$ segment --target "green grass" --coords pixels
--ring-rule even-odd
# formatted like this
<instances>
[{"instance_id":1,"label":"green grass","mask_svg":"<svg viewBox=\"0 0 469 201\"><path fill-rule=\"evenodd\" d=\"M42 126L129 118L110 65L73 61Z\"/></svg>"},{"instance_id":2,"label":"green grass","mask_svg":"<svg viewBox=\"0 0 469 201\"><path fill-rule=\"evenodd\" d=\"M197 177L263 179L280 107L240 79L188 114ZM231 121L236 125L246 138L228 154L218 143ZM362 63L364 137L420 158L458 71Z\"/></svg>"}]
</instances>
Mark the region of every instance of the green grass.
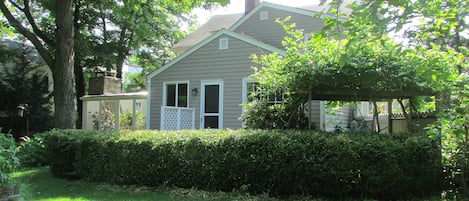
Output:
<instances>
[{"instance_id":1,"label":"green grass","mask_svg":"<svg viewBox=\"0 0 469 201\"><path fill-rule=\"evenodd\" d=\"M192 189L162 188L157 189L153 188L130 186L120 186L94 183L90 183L78 180L67 180L52 177L48 167L42 167L23 170L12 175L13 181L19 184L21 193L25 201L155 201L247 201L327 201L329 200L317 199L306 197L289 198L283 199L271 198L266 195L254 196L241 193L208 192ZM435 198L430 199L416 200L419 201L440 201L443 199Z\"/></svg>"},{"instance_id":2,"label":"green grass","mask_svg":"<svg viewBox=\"0 0 469 201\"><path fill-rule=\"evenodd\" d=\"M20 188L25 200L44 201L67 201L71 200L75 201L108 200L120 201L133 200L139 201L140 200L189 200L182 198L180 199L166 193L156 191L152 191L144 188L128 188L99 184L86 183L81 181L69 181L52 177L48 168L38 168L21 171L13 175L13 178L21 183Z\"/></svg>"},{"instance_id":3,"label":"green grass","mask_svg":"<svg viewBox=\"0 0 469 201\"><path fill-rule=\"evenodd\" d=\"M227 193L217 192L219 193L208 192L191 189L162 188L156 189L152 188L129 186L120 186L92 183L76 180L66 180L52 177L48 167L41 167L43 168L26 169L13 174L13 180L20 184L20 190L24 200L31 201L142 201L147 200L170 201L193 201L198 200L203 201L207 200L216 201L234 200L245 201L276 201L279 199L270 198L266 196L251 196L239 193Z\"/></svg>"}]
</instances>

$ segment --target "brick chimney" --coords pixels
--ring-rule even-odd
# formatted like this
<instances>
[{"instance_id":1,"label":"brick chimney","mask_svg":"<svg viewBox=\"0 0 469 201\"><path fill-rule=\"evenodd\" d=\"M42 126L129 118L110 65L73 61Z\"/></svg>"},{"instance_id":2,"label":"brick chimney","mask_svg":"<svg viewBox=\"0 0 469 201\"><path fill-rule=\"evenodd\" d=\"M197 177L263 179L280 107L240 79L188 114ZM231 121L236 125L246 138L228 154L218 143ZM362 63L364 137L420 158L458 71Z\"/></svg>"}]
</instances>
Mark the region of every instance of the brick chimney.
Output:
<instances>
[{"instance_id":1,"label":"brick chimney","mask_svg":"<svg viewBox=\"0 0 469 201\"><path fill-rule=\"evenodd\" d=\"M245 14L247 14L251 11L256 7L259 5L260 1L261 0L245 0Z\"/></svg>"}]
</instances>

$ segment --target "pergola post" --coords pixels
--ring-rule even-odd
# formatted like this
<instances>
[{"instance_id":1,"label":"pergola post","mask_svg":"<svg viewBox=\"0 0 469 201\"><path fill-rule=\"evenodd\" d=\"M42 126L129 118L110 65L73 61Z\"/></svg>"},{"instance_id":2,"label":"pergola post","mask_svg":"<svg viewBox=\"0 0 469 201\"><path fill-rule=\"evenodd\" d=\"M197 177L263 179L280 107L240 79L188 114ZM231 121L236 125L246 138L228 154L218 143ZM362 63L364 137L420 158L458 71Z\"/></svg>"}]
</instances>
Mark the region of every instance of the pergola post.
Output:
<instances>
[{"instance_id":1,"label":"pergola post","mask_svg":"<svg viewBox=\"0 0 469 201\"><path fill-rule=\"evenodd\" d=\"M135 130L136 128L136 99L132 99L132 130Z\"/></svg>"},{"instance_id":2,"label":"pergola post","mask_svg":"<svg viewBox=\"0 0 469 201\"><path fill-rule=\"evenodd\" d=\"M393 132L392 125L393 127L392 122L392 113L393 109L392 105L393 101L392 98L390 101L389 99L387 103L388 107L388 133L390 134Z\"/></svg>"}]
</instances>

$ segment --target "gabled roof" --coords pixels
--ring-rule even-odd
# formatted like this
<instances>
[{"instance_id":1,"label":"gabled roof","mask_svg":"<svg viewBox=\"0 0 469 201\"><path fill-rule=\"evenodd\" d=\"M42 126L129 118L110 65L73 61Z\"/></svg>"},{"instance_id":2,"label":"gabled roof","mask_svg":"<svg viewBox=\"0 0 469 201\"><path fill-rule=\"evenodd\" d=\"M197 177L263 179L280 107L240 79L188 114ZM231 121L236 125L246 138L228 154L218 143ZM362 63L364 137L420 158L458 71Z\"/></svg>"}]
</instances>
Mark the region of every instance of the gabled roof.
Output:
<instances>
[{"instance_id":1,"label":"gabled roof","mask_svg":"<svg viewBox=\"0 0 469 201\"><path fill-rule=\"evenodd\" d=\"M257 11L263 7L265 7L282 10L295 13L302 14L308 16L312 16L318 14L322 12L327 13L332 9L327 4L321 5L313 5L301 7L293 7L271 3L263 1L254 9L246 15L243 13L232 14L222 15L216 15L211 18L204 24L186 37L173 46L173 48L177 53L181 53L186 49L194 46L198 43L211 35L216 32L224 28L225 29L233 30L244 22ZM350 0L342 0L343 2L340 8L349 15L350 9L347 10L346 5L348 5Z\"/></svg>"},{"instance_id":2,"label":"gabled roof","mask_svg":"<svg viewBox=\"0 0 469 201\"><path fill-rule=\"evenodd\" d=\"M227 35L237 39L253 45L264 49L281 55L285 55L286 53L284 51L277 48L261 42L249 37L224 29L222 29L204 40L191 48L175 59L158 69L146 77L150 79L177 63L183 59L212 41L222 35Z\"/></svg>"},{"instance_id":3,"label":"gabled roof","mask_svg":"<svg viewBox=\"0 0 469 201\"><path fill-rule=\"evenodd\" d=\"M258 11L263 8L269 8L281 10L285 11L304 15L309 16L313 16L320 13L321 12L314 11L310 9L312 8L319 9L318 6L310 6L307 8L299 8L281 5L267 2L263 1L255 8L246 15L245 15L229 28L230 30L234 30L242 24L253 15Z\"/></svg>"},{"instance_id":4,"label":"gabled roof","mask_svg":"<svg viewBox=\"0 0 469 201\"><path fill-rule=\"evenodd\" d=\"M240 14L218 15L214 16L210 18L207 22L183 39L173 46L174 49L179 49L190 48L211 35L216 32L222 29L227 29L243 16L243 13L238 13Z\"/></svg>"},{"instance_id":5,"label":"gabled roof","mask_svg":"<svg viewBox=\"0 0 469 201\"><path fill-rule=\"evenodd\" d=\"M331 9L338 8L327 3L326 3L322 5L310 5L301 7L301 8L319 13L322 12L326 14L327 13L331 14ZM346 14L344 15L349 16L352 12L352 8L351 10L348 6L353 3L354 0L340 0L341 2L339 6L339 10L341 14Z\"/></svg>"}]
</instances>

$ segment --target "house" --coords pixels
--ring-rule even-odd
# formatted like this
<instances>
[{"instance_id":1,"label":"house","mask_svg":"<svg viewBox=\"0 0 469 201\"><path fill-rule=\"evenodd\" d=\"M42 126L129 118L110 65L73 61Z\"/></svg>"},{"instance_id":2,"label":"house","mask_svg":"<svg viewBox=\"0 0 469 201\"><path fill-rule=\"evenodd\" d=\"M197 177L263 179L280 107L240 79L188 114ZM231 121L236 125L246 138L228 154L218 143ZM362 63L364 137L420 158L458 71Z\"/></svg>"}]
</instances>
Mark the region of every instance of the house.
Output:
<instances>
[{"instance_id":1,"label":"house","mask_svg":"<svg viewBox=\"0 0 469 201\"><path fill-rule=\"evenodd\" d=\"M293 23L306 34L321 30L325 24L321 18L313 17L323 8L313 7L297 8L265 2L259 3L259 0L246 0L245 13L241 14L215 16L204 25L174 47L180 55L148 76L148 94L147 120L146 124L148 129L181 129L228 128L234 129L242 128L243 124L239 119L243 111L241 104L246 102L248 96L253 90L253 83L257 82L248 77L254 72L251 67L256 65L251 58L252 54L266 54L275 53L285 55L281 42L285 36L285 32L281 25L277 23L275 19L284 19L290 16ZM323 103L319 101L312 101L312 120L318 128L325 129L326 122L326 116ZM349 114L344 114L344 122L350 122Z\"/></svg>"},{"instance_id":2,"label":"house","mask_svg":"<svg viewBox=\"0 0 469 201\"><path fill-rule=\"evenodd\" d=\"M146 129L174 130L183 129L229 128L234 129L243 128L243 123L239 119L243 111L242 104L248 102L248 95L254 92L257 82L249 77L253 73L252 66L256 66L250 56L254 54L258 55L274 53L285 55L281 42L285 36L285 31L275 20L290 17L290 22L295 23L298 30L303 30L305 36L323 29L324 21L316 15L323 11L328 12L331 8L327 6L310 6L299 8L292 7L254 0L246 0L245 13L214 16L205 24L173 47L179 56L149 75L147 81L148 94L147 98ZM384 102L378 103L381 113L375 117L373 107L369 102L346 104L339 108L328 108L325 101L311 100L305 113L310 114L310 120L316 128L327 131L342 130L378 130L382 132L407 131L405 120L399 119L391 119L393 108L391 102ZM349 4L349 0L343 0L339 10L346 14L351 12L345 6Z\"/></svg>"}]
</instances>

